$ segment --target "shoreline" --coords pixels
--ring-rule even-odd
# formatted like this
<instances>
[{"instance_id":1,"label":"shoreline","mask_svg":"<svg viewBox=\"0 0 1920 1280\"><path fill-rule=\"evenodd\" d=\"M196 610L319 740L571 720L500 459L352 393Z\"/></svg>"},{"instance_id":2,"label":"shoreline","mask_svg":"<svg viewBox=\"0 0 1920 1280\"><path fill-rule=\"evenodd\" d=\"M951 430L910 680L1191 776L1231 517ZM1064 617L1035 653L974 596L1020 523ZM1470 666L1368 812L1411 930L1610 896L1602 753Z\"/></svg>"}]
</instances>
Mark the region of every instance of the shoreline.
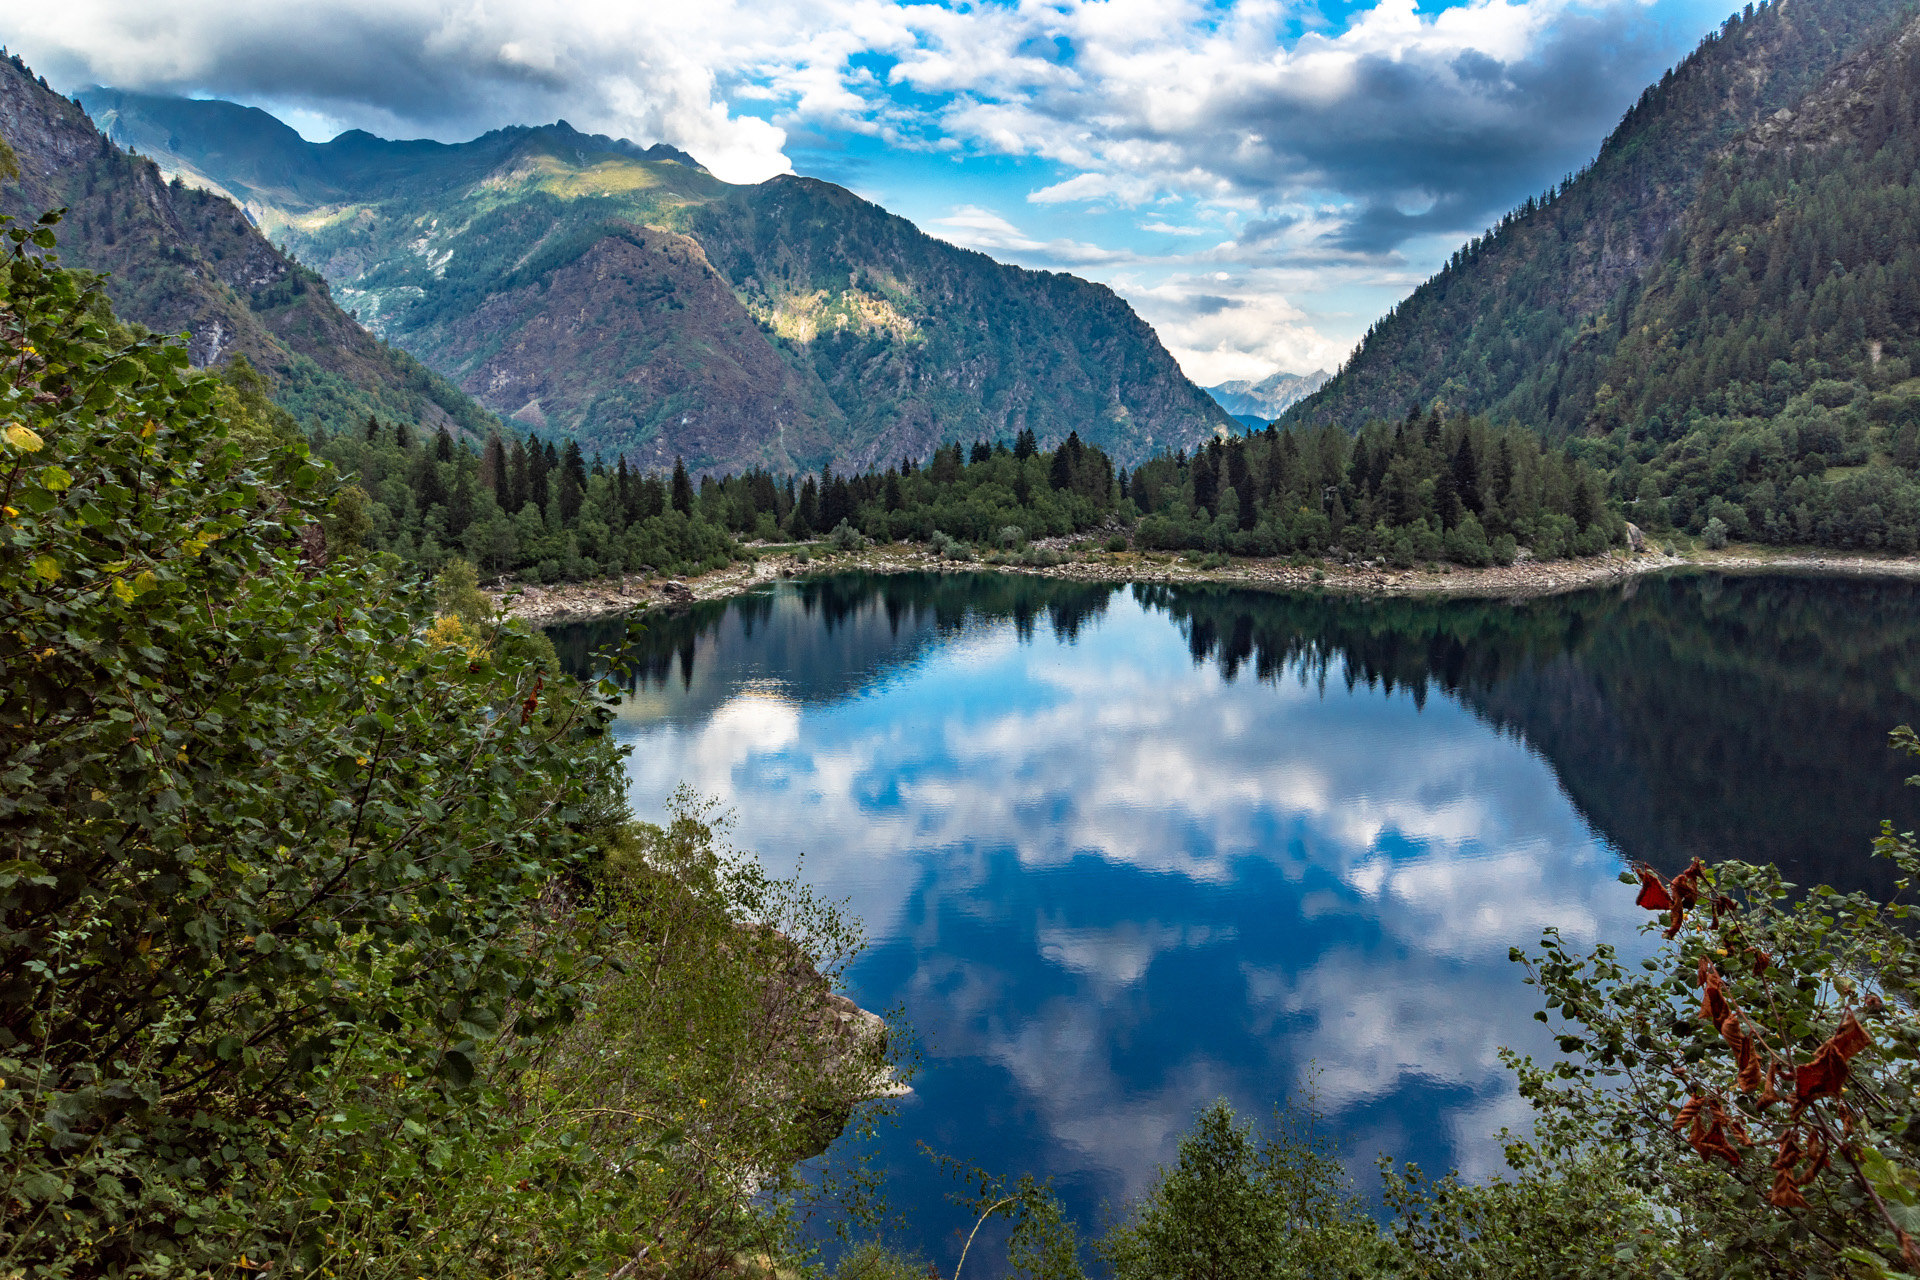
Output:
<instances>
[{"instance_id":1,"label":"shoreline","mask_svg":"<svg viewBox=\"0 0 1920 1280\"><path fill-rule=\"evenodd\" d=\"M1418 596L1523 600L1676 569L1713 569L1725 572L1803 571L1822 575L1896 577L1920 580L1920 556L1876 556L1742 546L1718 551L1613 550L1599 556L1559 561L1522 560L1508 566L1393 569L1382 565L1313 562L1303 566L1287 560L1244 560L1207 570L1175 553L1093 552L1052 567L944 560L920 544L892 544L853 552L825 553L809 548L811 560L803 564L792 552L778 552L688 579L630 576L573 583L488 589L488 597L515 617L543 624L584 621L732 596L781 580L842 573L1010 573L1080 582L1198 584L1364 596Z\"/></svg>"}]
</instances>

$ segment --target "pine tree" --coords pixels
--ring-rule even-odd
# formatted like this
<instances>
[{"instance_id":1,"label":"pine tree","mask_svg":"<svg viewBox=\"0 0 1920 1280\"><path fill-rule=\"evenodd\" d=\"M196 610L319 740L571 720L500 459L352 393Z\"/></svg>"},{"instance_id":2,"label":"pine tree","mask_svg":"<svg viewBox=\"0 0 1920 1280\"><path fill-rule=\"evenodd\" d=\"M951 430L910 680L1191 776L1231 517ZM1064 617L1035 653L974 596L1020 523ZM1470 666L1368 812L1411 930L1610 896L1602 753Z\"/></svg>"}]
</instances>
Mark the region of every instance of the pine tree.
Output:
<instances>
[{"instance_id":1,"label":"pine tree","mask_svg":"<svg viewBox=\"0 0 1920 1280\"><path fill-rule=\"evenodd\" d=\"M517 514L528 502L531 490L531 484L528 454L523 442L516 438L509 453L507 470L508 492L502 504L508 514Z\"/></svg>"},{"instance_id":2,"label":"pine tree","mask_svg":"<svg viewBox=\"0 0 1920 1280\"><path fill-rule=\"evenodd\" d=\"M676 457L671 483L671 504L674 510L688 516L692 514L694 493L691 481L682 458ZM812 482L810 478L808 484L810 490Z\"/></svg>"},{"instance_id":3,"label":"pine tree","mask_svg":"<svg viewBox=\"0 0 1920 1280\"><path fill-rule=\"evenodd\" d=\"M1073 476L1071 455L1068 446L1064 443L1054 450L1050 466L1049 481L1052 488L1057 491L1063 491L1071 488Z\"/></svg>"},{"instance_id":4,"label":"pine tree","mask_svg":"<svg viewBox=\"0 0 1920 1280\"><path fill-rule=\"evenodd\" d=\"M472 474L466 466L461 466L448 505L447 528L450 536L457 539L465 532L473 520L476 508L475 488Z\"/></svg>"},{"instance_id":5,"label":"pine tree","mask_svg":"<svg viewBox=\"0 0 1920 1280\"><path fill-rule=\"evenodd\" d=\"M483 489L491 488L499 506L510 511L511 481L508 458L503 441L497 432L489 434L482 456L480 484Z\"/></svg>"},{"instance_id":6,"label":"pine tree","mask_svg":"<svg viewBox=\"0 0 1920 1280\"><path fill-rule=\"evenodd\" d=\"M578 442L569 441L564 453L558 479L558 498L562 521L570 526L578 519L586 490L587 476L586 467Z\"/></svg>"},{"instance_id":7,"label":"pine tree","mask_svg":"<svg viewBox=\"0 0 1920 1280\"><path fill-rule=\"evenodd\" d=\"M548 479L551 468L546 446L535 436L530 434L527 440L528 474L528 486L527 501L544 515L549 498L549 488Z\"/></svg>"},{"instance_id":8,"label":"pine tree","mask_svg":"<svg viewBox=\"0 0 1920 1280\"><path fill-rule=\"evenodd\" d=\"M423 515L435 505L445 506L449 498L441 472L441 463L435 458L433 450L427 449L420 452L415 462L413 484L418 509Z\"/></svg>"}]
</instances>

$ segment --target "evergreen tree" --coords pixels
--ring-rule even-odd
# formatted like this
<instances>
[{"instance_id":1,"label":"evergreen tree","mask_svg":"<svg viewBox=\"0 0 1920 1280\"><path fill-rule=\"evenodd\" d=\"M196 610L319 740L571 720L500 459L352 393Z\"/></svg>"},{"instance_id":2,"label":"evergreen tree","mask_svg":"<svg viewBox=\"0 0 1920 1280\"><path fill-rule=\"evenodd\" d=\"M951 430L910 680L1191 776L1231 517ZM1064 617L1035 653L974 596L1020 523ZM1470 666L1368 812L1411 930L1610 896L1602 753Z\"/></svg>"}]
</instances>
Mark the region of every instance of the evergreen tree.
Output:
<instances>
[{"instance_id":1,"label":"evergreen tree","mask_svg":"<svg viewBox=\"0 0 1920 1280\"><path fill-rule=\"evenodd\" d=\"M1065 443L1053 451L1049 474L1049 482L1054 491L1063 491L1071 488L1073 477L1071 453Z\"/></svg>"},{"instance_id":2,"label":"evergreen tree","mask_svg":"<svg viewBox=\"0 0 1920 1280\"><path fill-rule=\"evenodd\" d=\"M468 467L463 465L458 468L458 475L448 503L447 529L450 535L457 539L464 534L473 521L476 509L474 477Z\"/></svg>"},{"instance_id":3,"label":"evergreen tree","mask_svg":"<svg viewBox=\"0 0 1920 1280\"><path fill-rule=\"evenodd\" d=\"M499 506L503 509L510 509L511 483L508 458L503 441L497 432L491 432L488 436L483 455L480 479L481 487L492 491Z\"/></svg>"},{"instance_id":4,"label":"evergreen tree","mask_svg":"<svg viewBox=\"0 0 1920 1280\"><path fill-rule=\"evenodd\" d=\"M431 449L423 449L417 454L414 470L413 487L418 508L423 515L434 506L445 506L448 496L439 462Z\"/></svg>"},{"instance_id":5,"label":"evergreen tree","mask_svg":"<svg viewBox=\"0 0 1920 1280\"><path fill-rule=\"evenodd\" d=\"M1196 453L1191 469L1193 503L1196 509L1205 510L1210 517L1215 514L1218 496L1218 476L1212 451L1201 450Z\"/></svg>"},{"instance_id":6,"label":"evergreen tree","mask_svg":"<svg viewBox=\"0 0 1920 1280\"><path fill-rule=\"evenodd\" d=\"M546 448L536 435L530 434L527 439L528 481L527 501L538 511L544 515L549 496L548 478L551 469Z\"/></svg>"},{"instance_id":7,"label":"evergreen tree","mask_svg":"<svg viewBox=\"0 0 1920 1280\"><path fill-rule=\"evenodd\" d=\"M564 452L558 479L558 501L563 522L570 524L577 520L586 491L587 473L582 453L577 442L569 441Z\"/></svg>"},{"instance_id":8,"label":"evergreen tree","mask_svg":"<svg viewBox=\"0 0 1920 1280\"><path fill-rule=\"evenodd\" d=\"M509 452L507 470L507 493L501 504L508 514L516 514L527 504L531 492L530 467L528 454L523 442L516 438Z\"/></svg>"},{"instance_id":9,"label":"evergreen tree","mask_svg":"<svg viewBox=\"0 0 1920 1280\"><path fill-rule=\"evenodd\" d=\"M676 456L671 482L671 504L674 510L688 516L692 515L694 494L692 484L683 460Z\"/></svg>"}]
</instances>

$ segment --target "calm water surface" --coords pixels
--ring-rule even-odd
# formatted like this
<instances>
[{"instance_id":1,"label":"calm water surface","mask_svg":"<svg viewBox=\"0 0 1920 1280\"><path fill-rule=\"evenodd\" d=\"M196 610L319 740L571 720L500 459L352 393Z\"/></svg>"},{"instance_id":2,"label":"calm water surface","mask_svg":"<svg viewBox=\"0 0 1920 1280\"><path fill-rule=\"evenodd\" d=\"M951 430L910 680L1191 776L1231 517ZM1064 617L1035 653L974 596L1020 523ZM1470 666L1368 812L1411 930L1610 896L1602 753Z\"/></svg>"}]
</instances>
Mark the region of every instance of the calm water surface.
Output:
<instances>
[{"instance_id":1,"label":"calm water surface","mask_svg":"<svg viewBox=\"0 0 1920 1280\"><path fill-rule=\"evenodd\" d=\"M641 674L619 715L638 813L652 814L682 781L738 811L737 843L849 900L873 941L850 975L850 994L870 1009L902 1009L922 1041L925 1068L878 1152L913 1243L950 1268L963 1224L917 1142L996 1171L1051 1175L1085 1226L1141 1187L1201 1106L1219 1096L1258 1115L1316 1071L1318 1097L1367 1188L1378 1151L1477 1176L1498 1166L1497 1130L1526 1122L1498 1049L1551 1052L1509 952L1552 924L1583 945L1605 936L1631 947L1641 915L1615 876L1630 859L1674 870L1695 855L1777 861L1795 880L1884 888L1890 878L1865 853L1880 816L1920 822L1885 730L1916 717L1920 691L1920 593L1898 582L1675 575L1531 603L1360 601L1208 589L1116 588L986 575L813 580L655 620L641 645ZM571 662L618 638L620 623L555 632Z\"/></svg>"}]
</instances>

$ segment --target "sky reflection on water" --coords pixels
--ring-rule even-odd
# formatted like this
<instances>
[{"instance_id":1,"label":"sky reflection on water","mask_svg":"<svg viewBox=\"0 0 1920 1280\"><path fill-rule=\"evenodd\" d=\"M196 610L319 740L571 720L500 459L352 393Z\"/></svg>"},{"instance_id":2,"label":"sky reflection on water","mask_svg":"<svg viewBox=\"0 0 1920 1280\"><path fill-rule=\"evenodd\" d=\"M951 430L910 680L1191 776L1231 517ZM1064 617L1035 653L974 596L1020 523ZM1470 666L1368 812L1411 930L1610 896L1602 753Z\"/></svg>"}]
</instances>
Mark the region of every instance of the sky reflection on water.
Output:
<instances>
[{"instance_id":1,"label":"sky reflection on water","mask_svg":"<svg viewBox=\"0 0 1920 1280\"><path fill-rule=\"evenodd\" d=\"M881 1146L894 1204L914 1218L911 1240L950 1267L962 1222L916 1142L996 1171L1053 1175L1085 1226L1140 1189L1202 1105L1218 1096L1259 1115L1309 1077L1366 1190L1376 1152L1478 1177L1498 1166L1497 1130L1526 1122L1498 1049L1551 1052L1509 950L1554 925L1578 945L1606 936L1632 949L1640 914L1617 879L1624 855L1589 819L1515 718L1516 690L1538 689L1517 717L1550 739L1568 662L1604 665L1592 641L1554 641L1481 681L1443 678L1434 627L1413 619L1435 679L1365 679L1392 666L1360 641L1313 641L1276 659L1234 599L1099 588L1039 599L991 586L956 608L953 584L781 588L657 628L653 668L620 712L636 811L651 814L682 781L738 811L737 843L784 873L804 854L805 877L862 917L873 944L850 973L850 995L871 1009L901 1008L923 1043L926 1069ZM1590 717L1594 736L1634 741L1632 706ZM1896 604L1895 649L1905 653L1911 613ZM1697 607L1691 587L1653 610ZM1562 632L1589 636L1595 621L1583 614ZM1625 680L1579 667L1600 688ZM1898 710L1870 704L1862 722Z\"/></svg>"}]
</instances>

